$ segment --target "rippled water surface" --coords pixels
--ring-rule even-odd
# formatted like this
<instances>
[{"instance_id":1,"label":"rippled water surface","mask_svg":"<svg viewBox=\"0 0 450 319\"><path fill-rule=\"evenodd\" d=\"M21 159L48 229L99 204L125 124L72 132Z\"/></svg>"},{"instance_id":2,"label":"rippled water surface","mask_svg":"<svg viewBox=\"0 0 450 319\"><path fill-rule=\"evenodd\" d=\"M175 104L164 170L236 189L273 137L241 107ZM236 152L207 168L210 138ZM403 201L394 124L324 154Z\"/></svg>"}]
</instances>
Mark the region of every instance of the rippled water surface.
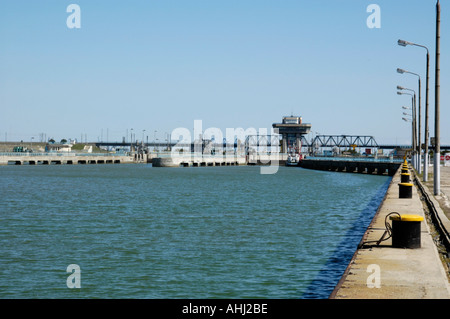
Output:
<instances>
[{"instance_id":1,"label":"rippled water surface","mask_svg":"<svg viewBox=\"0 0 450 319\"><path fill-rule=\"evenodd\" d=\"M315 171L282 166L274 175L261 175L259 167L154 168L149 165L129 165L53 166L0 166L0 298L284 298L327 298L339 280L382 198L390 181L389 177ZM66 282L69 275L65 270L69 264L78 264L81 270L81 289L69 289Z\"/></svg>"}]
</instances>

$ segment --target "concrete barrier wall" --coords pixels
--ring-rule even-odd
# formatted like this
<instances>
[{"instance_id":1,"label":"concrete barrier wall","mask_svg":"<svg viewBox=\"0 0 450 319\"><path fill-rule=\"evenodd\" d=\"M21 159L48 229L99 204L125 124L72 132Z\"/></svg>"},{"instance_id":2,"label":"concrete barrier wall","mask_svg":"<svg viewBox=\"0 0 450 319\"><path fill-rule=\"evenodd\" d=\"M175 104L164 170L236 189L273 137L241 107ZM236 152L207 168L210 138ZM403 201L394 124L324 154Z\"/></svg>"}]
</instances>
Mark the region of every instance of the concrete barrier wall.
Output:
<instances>
[{"instance_id":1,"label":"concrete barrier wall","mask_svg":"<svg viewBox=\"0 0 450 319\"><path fill-rule=\"evenodd\" d=\"M12 154L6 155L0 155L0 165L6 165L10 164L23 165L25 164L32 165L66 164L71 165L82 164L101 164L134 163L135 161L134 157L126 155L106 155L108 154L98 155L93 154L91 155L62 154L55 153L54 154L36 154L30 153L17 155Z\"/></svg>"},{"instance_id":2,"label":"concrete barrier wall","mask_svg":"<svg viewBox=\"0 0 450 319\"><path fill-rule=\"evenodd\" d=\"M184 167L217 166L224 166L245 165L247 164L245 156L236 156L232 155L224 156L217 156L187 155L181 156L172 156L155 158L151 161L154 167Z\"/></svg>"},{"instance_id":3,"label":"concrete barrier wall","mask_svg":"<svg viewBox=\"0 0 450 319\"><path fill-rule=\"evenodd\" d=\"M331 171L335 171L355 173L362 173L373 174L386 175L393 176L401 165L401 163L397 162L368 161L359 161L354 159L350 159L346 161L345 159L340 160L326 159L305 159L301 161L300 166L304 168L310 169Z\"/></svg>"},{"instance_id":4,"label":"concrete barrier wall","mask_svg":"<svg viewBox=\"0 0 450 319\"><path fill-rule=\"evenodd\" d=\"M253 154L249 155L247 159L247 163L251 165L274 165L277 163L280 165L285 165L288 156L289 155L280 153L276 153L274 154Z\"/></svg>"}]
</instances>

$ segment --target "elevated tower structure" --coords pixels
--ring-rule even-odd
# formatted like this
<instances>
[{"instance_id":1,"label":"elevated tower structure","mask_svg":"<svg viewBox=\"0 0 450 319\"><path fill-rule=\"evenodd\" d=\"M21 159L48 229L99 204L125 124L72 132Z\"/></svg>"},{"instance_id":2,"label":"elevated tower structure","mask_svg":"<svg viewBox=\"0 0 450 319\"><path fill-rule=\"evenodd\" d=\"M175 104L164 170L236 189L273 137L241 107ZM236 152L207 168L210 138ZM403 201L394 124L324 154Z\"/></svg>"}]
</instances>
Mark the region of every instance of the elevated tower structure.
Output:
<instances>
[{"instance_id":1,"label":"elevated tower structure","mask_svg":"<svg viewBox=\"0 0 450 319\"><path fill-rule=\"evenodd\" d=\"M283 117L282 123L273 123L273 128L278 129L278 133L282 136L281 148L280 153L300 153L302 145L301 141L303 136L309 133L311 129L311 124L307 123L302 123L302 118L299 116L294 116L292 115Z\"/></svg>"}]
</instances>

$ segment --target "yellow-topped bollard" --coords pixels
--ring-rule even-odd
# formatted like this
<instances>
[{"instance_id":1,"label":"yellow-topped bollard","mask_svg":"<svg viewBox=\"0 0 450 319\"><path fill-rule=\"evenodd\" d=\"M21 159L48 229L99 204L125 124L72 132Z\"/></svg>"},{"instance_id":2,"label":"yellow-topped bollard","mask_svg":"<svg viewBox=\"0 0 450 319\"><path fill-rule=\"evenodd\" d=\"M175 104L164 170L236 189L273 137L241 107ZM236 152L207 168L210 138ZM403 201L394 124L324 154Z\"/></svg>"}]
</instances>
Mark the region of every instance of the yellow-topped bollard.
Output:
<instances>
[{"instance_id":1,"label":"yellow-topped bollard","mask_svg":"<svg viewBox=\"0 0 450 319\"><path fill-rule=\"evenodd\" d=\"M408 172L404 173L401 173L401 183L409 183L410 181L410 173L406 173Z\"/></svg>"},{"instance_id":2,"label":"yellow-topped bollard","mask_svg":"<svg viewBox=\"0 0 450 319\"><path fill-rule=\"evenodd\" d=\"M396 248L421 248L421 223L424 219L421 215L401 214L389 216L392 221L392 246Z\"/></svg>"},{"instance_id":3,"label":"yellow-topped bollard","mask_svg":"<svg viewBox=\"0 0 450 319\"><path fill-rule=\"evenodd\" d=\"M412 190L413 184L411 183L401 182L403 183L399 183L399 198L412 198Z\"/></svg>"}]
</instances>

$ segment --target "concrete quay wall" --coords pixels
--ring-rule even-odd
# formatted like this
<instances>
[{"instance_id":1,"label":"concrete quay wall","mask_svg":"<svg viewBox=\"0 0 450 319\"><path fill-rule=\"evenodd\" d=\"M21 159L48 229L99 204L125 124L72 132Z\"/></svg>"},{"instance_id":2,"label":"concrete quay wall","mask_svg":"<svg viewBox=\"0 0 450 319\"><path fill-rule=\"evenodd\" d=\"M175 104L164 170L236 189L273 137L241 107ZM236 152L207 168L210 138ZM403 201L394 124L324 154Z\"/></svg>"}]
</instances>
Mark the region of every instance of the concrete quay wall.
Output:
<instances>
[{"instance_id":1,"label":"concrete quay wall","mask_svg":"<svg viewBox=\"0 0 450 319\"><path fill-rule=\"evenodd\" d=\"M442 262L438 248L434 240L435 234L424 207L427 204L422 202L423 197L417 186L412 186L412 198L399 198L400 169L393 177L384 199L379 208L341 279L330 296L330 299L450 299L450 286L447 266ZM421 246L417 248L395 248L392 244L392 239L388 234L383 241L379 241L387 229L385 223L392 223L387 216L393 212L417 215L424 217L420 224L420 236Z\"/></svg>"},{"instance_id":2,"label":"concrete quay wall","mask_svg":"<svg viewBox=\"0 0 450 319\"><path fill-rule=\"evenodd\" d=\"M246 165L246 158L242 156L203 156L199 155L197 156L187 155L183 156L182 155L178 156L172 156L153 158L152 163L153 167L189 167L212 166L229 166Z\"/></svg>"},{"instance_id":3,"label":"concrete quay wall","mask_svg":"<svg viewBox=\"0 0 450 319\"><path fill-rule=\"evenodd\" d=\"M58 153L40 154L32 153L18 154L16 155L12 153L7 155L0 155L0 165L6 165L10 164L21 165L39 165L62 164L74 165L79 164L107 164L130 163L136 163L134 156L122 155L95 154L83 155Z\"/></svg>"},{"instance_id":4,"label":"concrete quay wall","mask_svg":"<svg viewBox=\"0 0 450 319\"><path fill-rule=\"evenodd\" d=\"M256 154L252 154L247 156L230 154L231 155L205 155L200 154L198 155L189 153L187 154L167 154L166 156L153 158L151 161L154 167L186 167L209 166L222 166L245 165L284 165L287 158L287 154L274 154L270 155Z\"/></svg>"},{"instance_id":5,"label":"concrete quay wall","mask_svg":"<svg viewBox=\"0 0 450 319\"><path fill-rule=\"evenodd\" d=\"M273 154L251 154L247 156L247 164L250 165L285 165L288 157L288 155L284 153L275 153Z\"/></svg>"},{"instance_id":6,"label":"concrete quay wall","mask_svg":"<svg viewBox=\"0 0 450 319\"><path fill-rule=\"evenodd\" d=\"M359 173L375 174L382 175L386 175L393 176L397 171L401 164L402 163L396 162L366 161L360 161L352 159L347 160L343 159L342 160L328 159L310 159L306 158L301 161L299 166L305 168L310 169L342 172Z\"/></svg>"}]
</instances>

